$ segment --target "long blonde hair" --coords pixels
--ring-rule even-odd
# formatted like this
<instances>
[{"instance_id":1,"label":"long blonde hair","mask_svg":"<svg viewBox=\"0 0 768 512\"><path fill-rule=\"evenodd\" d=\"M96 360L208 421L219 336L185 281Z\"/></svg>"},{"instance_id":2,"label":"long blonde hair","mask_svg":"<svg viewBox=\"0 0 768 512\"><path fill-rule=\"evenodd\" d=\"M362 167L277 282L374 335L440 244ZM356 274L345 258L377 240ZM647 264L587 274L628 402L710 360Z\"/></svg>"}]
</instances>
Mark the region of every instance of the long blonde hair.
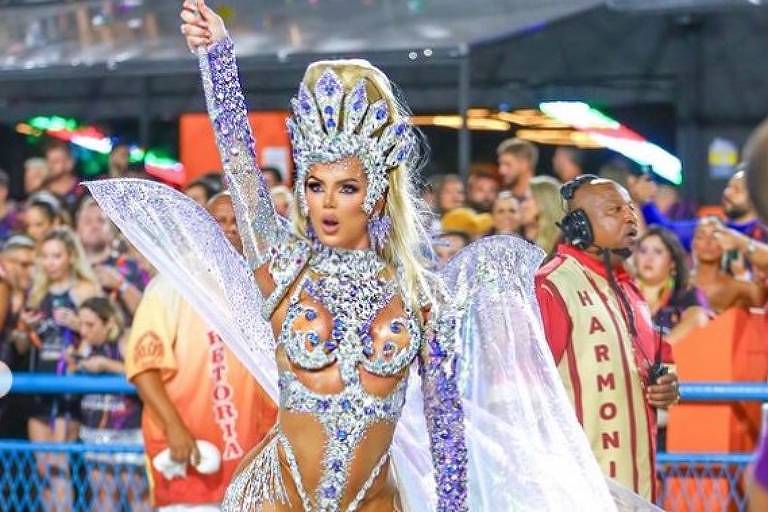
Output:
<instances>
[{"instance_id":1,"label":"long blonde hair","mask_svg":"<svg viewBox=\"0 0 768 512\"><path fill-rule=\"evenodd\" d=\"M564 204L559 192L560 188L560 182L554 178L547 176L536 176L531 179L530 184L532 194L538 206L539 214L537 222L538 230L535 242L550 255L553 252L560 236L560 231L556 224L563 216L565 211Z\"/></svg>"},{"instance_id":2,"label":"long blonde hair","mask_svg":"<svg viewBox=\"0 0 768 512\"><path fill-rule=\"evenodd\" d=\"M66 227L57 227L49 231L43 239L41 243L41 248L44 243L53 240L58 240L64 245L70 259L70 273L76 280L88 282L100 288L98 280L90 264L85 255L84 249L70 228ZM42 302L50 287L50 280L44 271L38 268L35 273L28 301L29 306L33 308L38 308Z\"/></svg>"},{"instance_id":3,"label":"long blonde hair","mask_svg":"<svg viewBox=\"0 0 768 512\"><path fill-rule=\"evenodd\" d=\"M427 268L424 254L430 243L424 223L428 209L422 202L415 190L415 179L421 159L416 155L407 163L401 164L388 173L388 188L384 201L384 213L392 219L392 228L388 242L382 251L383 259L399 272L404 285L405 301L408 306L418 310L422 299L431 303L434 298L431 284L433 280ZM380 130L399 120L406 119L410 114L406 106L397 99L389 79L380 70L364 60L348 60L315 61L307 69L303 80L309 89L314 91L314 84L326 69L331 68L341 80L344 90L349 91L361 79L366 79L367 100L371 103L384 98L389 109L389 118ZM297 235L304 237L308 220L293 209L293 225ZM426 147L419 133L420 151L425 151ZM294 204L299 204L299 198L295 192Z\"/></svg>"}]
</instances>

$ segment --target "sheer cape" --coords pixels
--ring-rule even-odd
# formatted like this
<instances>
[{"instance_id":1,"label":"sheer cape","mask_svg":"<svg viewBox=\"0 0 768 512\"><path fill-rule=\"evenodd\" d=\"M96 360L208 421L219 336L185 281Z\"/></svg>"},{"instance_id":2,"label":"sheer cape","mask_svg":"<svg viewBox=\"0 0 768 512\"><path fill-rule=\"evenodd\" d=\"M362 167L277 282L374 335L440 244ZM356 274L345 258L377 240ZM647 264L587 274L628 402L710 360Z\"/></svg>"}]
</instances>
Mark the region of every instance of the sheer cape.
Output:
<instances>
[{"instance_id":1,"label":"sheer cape","mask_svg":"<svg viewBox=\"0 0 768 512\"><path fill-rule=\"evenodd\" d=\"M564 511L659 510L636 495L604 479L573 412L544 339L533 290L533 275L543 256L539 249L516 237L499 236L482 239L466 248L441 272L442 284L451 302L436 311L458 308L461 313L456 333L462 352L460 381L463 389L469 462L469 503L472 511ZM210 215L195 202L164 184L136 179L117 179L86 183L97 202L132 244L166 277L220 335L272 399L277 403L277 373L271 327L261 316L262 299L244 258L234 250ZM412 368L406 406L397 427L392 452L401 498L408 511L435 510L435 483L417 372Z\"/></svg>"}]
</instances>

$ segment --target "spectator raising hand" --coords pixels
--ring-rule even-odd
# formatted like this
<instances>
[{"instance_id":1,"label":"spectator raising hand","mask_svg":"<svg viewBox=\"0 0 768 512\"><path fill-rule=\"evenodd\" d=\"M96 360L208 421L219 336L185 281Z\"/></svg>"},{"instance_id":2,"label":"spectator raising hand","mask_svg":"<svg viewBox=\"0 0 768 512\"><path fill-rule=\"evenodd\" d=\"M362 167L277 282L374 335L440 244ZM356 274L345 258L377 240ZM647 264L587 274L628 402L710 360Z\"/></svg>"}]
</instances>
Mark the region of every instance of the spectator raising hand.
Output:
<instances>
[{"instance_id":1,"label":"spectator raising hand","mask_svg":"<svg viewBox=\"0 0 768 512\"><path fill-rule=\"evenodd\" d=\"M726 226L717 217L708 217L701 222L711 227L715 238L724 251L737 251L752 265L764 271L768 271L768 245L752 238L732 228Z\"/></svg>"},{"instance_id":2,"label":"spectator raising hand","mask_svg":"<svg viewBox=\"0 0 768 512\"><path fill-rule=\"evenodd\" d=\"M694 285L703 291L712 310L716 313L720 313L732 307L744 307L763 306L765 299L765 290L753 282L737 279L726 271L735 255L726 251L723 247L732 247L730 232L719 228L717 223L710 218L700 223L696 230L692 244L693 250L694 270L693 281ZM739 271L738 262L734 268Z\"/></svg>"}]
</instances>

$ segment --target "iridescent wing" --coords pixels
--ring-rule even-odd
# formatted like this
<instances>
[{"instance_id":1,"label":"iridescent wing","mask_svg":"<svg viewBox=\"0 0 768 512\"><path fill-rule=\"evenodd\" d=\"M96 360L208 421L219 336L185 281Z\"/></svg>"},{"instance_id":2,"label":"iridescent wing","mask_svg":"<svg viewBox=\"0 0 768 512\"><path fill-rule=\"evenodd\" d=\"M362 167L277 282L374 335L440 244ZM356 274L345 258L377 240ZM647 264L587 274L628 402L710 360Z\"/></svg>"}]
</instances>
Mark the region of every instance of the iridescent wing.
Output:
<instances>
[{"instance_id":1,"label":"iridescent wing","mask_svg":"<svg viewBox=\"0 0 768 512\"><path fill-rule=\"evenodd\" d=\"M273 353L274 342L271 328L261 315L262 299L245 259L236 252L208 212L188 197L165 185L147 180L133 179L113 179L85 183L105 213L128 239L150 262L159 272L167 277L181 294L219 334L233 352L257 379L264 390L277 402L277 371Z\"/></svg>"}]
</instances>

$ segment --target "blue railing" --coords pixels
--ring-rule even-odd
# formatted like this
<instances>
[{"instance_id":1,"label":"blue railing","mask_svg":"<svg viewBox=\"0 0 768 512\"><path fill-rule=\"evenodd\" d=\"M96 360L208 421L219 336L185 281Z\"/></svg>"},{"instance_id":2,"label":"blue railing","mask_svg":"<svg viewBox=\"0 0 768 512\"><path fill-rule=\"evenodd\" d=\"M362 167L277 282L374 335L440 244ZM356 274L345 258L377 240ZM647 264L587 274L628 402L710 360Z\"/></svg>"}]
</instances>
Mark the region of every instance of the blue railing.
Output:
<instances>
[{"instance_id":1,"label":"blue railing","mask_svg":"<svg viewBox=\"0 0 768 512\"><path fill-rule=\"evenodd\" d=\"M147 482L143 466L136 459L144 453L141 445L97 445L77 443L35 443L13 440L0 440L0 512L15 510L99 510L109 508L115 510L150 510ZM752 454L726 453L658 453L657 470L661 489L659 504L671 510L731 510L746 511L744 484L746 469L752 458ZM14 373L11 392L15 394L59 394L108 393L135 394L136 390L124 377L74 375L62 376ZM768 383L681 383L681 399L685 402L768 401Z\"/></svg>"},{"instance_id":2,"label":"blue railing","mask_svg":"<svg viewBox=\"0 0 768 512\"><path fill-rule=\"evenodd\" d=\"M14 373L12 382L11 393L26 394L33 394L46 393L52 394L69 393L117 393L130 394L136 392L135 387L122 376L105 376L71 375L64 376L21 373ZM681 383L680 392L682 401L713 402L746 401L768 401L768 384L762 383L738 383L696 382L694 383Z\"/></svg>"},{"instance_id":3,"label":"blue railing","mask_svg":"<svg viewBox=\"0 0 768 512\"><path fill-rule=\"evenodd\" d=\"M107 376L71 375L66 376L23 373L14 373L10 393L21 394L57 394L68 393L72 394L97 393L136 394L136 388L128 382L124 376Z\"/></svg>"}]
</instances>

